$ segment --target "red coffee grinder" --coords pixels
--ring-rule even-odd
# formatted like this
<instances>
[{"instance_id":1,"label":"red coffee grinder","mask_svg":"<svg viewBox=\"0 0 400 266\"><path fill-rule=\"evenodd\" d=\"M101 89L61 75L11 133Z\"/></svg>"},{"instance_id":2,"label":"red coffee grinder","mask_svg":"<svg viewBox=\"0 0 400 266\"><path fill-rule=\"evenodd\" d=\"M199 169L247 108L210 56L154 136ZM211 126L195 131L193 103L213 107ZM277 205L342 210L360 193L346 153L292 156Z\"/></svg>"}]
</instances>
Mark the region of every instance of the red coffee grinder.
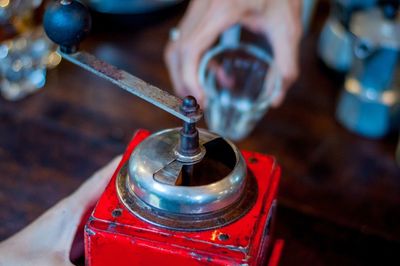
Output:
<instances>
[{"instance_id":1,"label":"red coffee grinder","mask_svg":"<svg viewBox=\"0 0 400 266\"><path fill-rule=\"evenodd\" d=\"M274 221L277 192L280 176L280 168L272 157L245 151L241 152L232 142L206 130L196 128L196 122L203 117L195 98L189 96L182 100L86 53L77 51L79 43L89 31L91 22L88 10L80 2L66 0L50 3L44 17L44 26L49 38L60 45L60 54L67 60L105 79L183 120L183 128L168 129L152 134L145 130L137 131L127 149L120 164L86 224L85 231L85 246L86 264L95 266L110 265L128 266L137 265L267 265L277 265L283 245L283 241L275 241L271 235Z\"/></svg>"}]
</instances>

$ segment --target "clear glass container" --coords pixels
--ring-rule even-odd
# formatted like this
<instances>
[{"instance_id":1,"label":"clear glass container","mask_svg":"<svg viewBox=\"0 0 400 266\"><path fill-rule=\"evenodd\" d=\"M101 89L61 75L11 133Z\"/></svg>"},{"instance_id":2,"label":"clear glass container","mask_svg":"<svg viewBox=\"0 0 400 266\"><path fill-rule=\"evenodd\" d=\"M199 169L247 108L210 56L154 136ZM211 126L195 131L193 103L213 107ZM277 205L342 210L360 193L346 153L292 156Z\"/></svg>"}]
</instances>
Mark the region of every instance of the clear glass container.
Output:
<instances>
[{"instance_id":1,"label":"clear glass container","mask_svg":"<svg viewBox=\"0 0 400 266\"><path fill-rule=\"evenodd\" d=\"M206 95L205 118L207 124L210 130L224 137L237 141L243 139L251 132L258 122L264 115L281 88L281 79L276 67L270 55L264 50L251 44L233 44L217 46L205 53L199 68L199 78Z\"/></svg>"}]
</instances>

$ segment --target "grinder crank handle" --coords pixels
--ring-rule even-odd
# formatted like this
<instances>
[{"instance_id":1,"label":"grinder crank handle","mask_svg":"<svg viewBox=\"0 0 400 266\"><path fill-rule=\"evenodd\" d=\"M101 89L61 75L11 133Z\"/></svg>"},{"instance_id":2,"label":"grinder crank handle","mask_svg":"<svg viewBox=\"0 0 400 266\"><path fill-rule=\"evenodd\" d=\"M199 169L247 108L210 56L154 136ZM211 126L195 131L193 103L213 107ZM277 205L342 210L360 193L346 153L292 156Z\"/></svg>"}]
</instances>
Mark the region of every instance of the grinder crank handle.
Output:
<instances>
[{"instance_id":1,"label":"grinder crank handle","mask_svg":"<svg viewBox=\"0 0 400 266\"><path fill-rule=\"evenodd\" d=\"M60 52L63 58L95 74L100 77L110 81L121 88L139 97L164 110L184 121L180 134L179 146L177 150L178 154L183 161L196 163L198 157L202 155L202 151L199 141L199 134L195 124L202 116L202 112L195 98L191 96L187 96L183 100L170 94L169 93L149 84L142 80L101 60L90 54L85 52L78 52L78 46L90 30L91 24L91 18L88 9L80 2L73 0L58 0L50 4L47 8L44 15L44 28L46 33L50 39L60 46ZM192 166L182 165L183 180L190 180L192 176Z\"/></svg>"},{"instance_id":2,"label":"grinder crank handle","mask_svg":"<svg viewBox=\"0 0 400 266\"><path fill-rule=\"evenodd\" d=\"M77 52L79 44L90 31L91 23L91 19L89 11L84 5L77 1L71 0L61 0L51 3L47 8L44 17L44 28L46 33L50 39L60 46L59 51L63 58L109 81L127 91L170 113L185 122L185 124L193 124L202 118L202 112L194 98L190 97L183 100L140 79L101 60L86 52Z\"/></svg>"}]
</instances>

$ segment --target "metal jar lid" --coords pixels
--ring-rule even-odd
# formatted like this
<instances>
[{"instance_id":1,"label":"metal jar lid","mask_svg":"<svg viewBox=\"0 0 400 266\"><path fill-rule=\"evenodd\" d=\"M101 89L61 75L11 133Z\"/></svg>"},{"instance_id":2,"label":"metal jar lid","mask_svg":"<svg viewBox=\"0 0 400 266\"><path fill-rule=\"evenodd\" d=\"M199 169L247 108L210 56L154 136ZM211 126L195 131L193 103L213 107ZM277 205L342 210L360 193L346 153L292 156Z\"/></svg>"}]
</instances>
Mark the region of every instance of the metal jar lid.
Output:
<instances>
[{"instance_id":1,"label":"metal jar lid","mask_svg":"<svg viewBox=\"0 0 400 266\"><path fill-rule=\"evenodd\" d=\"M126 184L127 189L143 202L152 207L167 212L182 214L202 214L217 211L228 207L240 198L245 187L246 179L246 167L245 162L240 152L231 142L205 130L199 130L200 145L205 151L205 155L201 162L193 165L193 174L194 183L190 185L178 185L165 183L159 176L179 175L181 168L188 164L179 160L179 155L176 151L179 140L179 128L161 131L150 136L139 145L132 154L129 163ZM208 176L209 180L201 180L195 175Z\"/></svg>"}]
</instances>

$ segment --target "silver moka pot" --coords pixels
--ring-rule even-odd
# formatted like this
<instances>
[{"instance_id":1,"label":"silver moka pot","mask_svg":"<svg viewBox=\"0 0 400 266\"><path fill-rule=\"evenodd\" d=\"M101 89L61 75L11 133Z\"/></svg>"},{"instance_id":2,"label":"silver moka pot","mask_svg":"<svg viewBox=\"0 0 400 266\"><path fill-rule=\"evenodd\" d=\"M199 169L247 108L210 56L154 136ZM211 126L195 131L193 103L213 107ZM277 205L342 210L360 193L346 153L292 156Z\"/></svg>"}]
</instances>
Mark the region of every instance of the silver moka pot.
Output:
<instances>
[{"instance_id":1,"label":"silver moka pot","mask_svg":"<svg viewBox=\"0 0 400 266\"><path fill-rule=\"evenodd\" d=\"M377 0L332 0L330 14L324 25L320 35L318 46L318 54L322 61L331 69L342 72L347 72L351 67L353 55L352 48L352 39L351 34L349 31L349 23L354 12L358 10L362 10L373 7L376 4Z\"/></svg>"},{"instance_id":2,"label":"silver moka pot","mask_svg":"<svg viewBox=\"0 0 400 266\"><path fill-rule=\"evenodd\" d=\"M346 127L350 130L364 136L372 138L378 138L383 136L390 130L399 105L399 84L396 75L399 60L400 42L400 17L398 11L382 8L375 8L370 10L360 11L354 14L350 23L350 30L354 37L353 54L353 61L351 69L345 80L344 88L341 94L337 108L337 119Z\"/></svg>"}]
</instances>

